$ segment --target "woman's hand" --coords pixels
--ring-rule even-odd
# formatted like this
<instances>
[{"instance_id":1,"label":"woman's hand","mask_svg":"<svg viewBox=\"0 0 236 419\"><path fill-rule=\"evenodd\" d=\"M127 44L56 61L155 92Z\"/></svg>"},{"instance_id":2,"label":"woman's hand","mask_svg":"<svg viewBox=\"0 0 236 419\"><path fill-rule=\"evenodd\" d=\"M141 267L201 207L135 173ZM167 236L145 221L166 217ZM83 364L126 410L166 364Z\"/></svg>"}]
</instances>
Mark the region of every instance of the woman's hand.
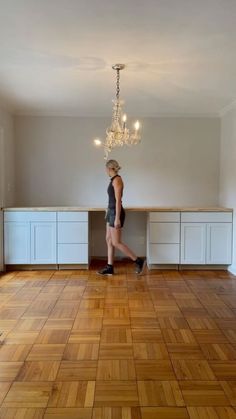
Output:
<instances>
[{"instance_id":1,"label":"woman's hand","mask_svg":"<svg viewBox=\"0 0 236 419\"><path fill-rule=\"evenodd\" d=\"M120 219L116 218L115 217L114 227L117 229L121 228L121 226Z\"/></svg>"}]
</instances>

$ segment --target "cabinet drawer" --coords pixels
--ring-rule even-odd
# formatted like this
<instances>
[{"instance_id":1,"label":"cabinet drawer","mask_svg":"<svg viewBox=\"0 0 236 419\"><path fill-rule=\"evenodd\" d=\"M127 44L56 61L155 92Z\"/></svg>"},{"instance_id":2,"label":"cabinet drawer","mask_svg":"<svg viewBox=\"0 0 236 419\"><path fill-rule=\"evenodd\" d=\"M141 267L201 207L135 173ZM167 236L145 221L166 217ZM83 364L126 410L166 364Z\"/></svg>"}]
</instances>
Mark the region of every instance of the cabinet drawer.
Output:
<instances>
[{"instance_id":1,"label":"cabinet drawer","mask_svg":"<svg viewBox=\"0 0 236 419\"><path fill-rule=\"evenodd\" d=\"M179 244L150 244L149 251L149 262L152 264L179 264L179 255L180 253Z\"/></svg>"},{"instance_id":2,"label":"cabinet drawer","mask_svg":"<svg viewBox=\"0 0 236 419\"><path fill-rule=\"evenodd\" d=\"M56 223L56 212L44 211L46 212L41 211L37 211L35 212L31 212L30 219L30 221L34 222L43 221L55 221Z\"/></svg>"},{"instance_id":3,"label":"cabinet drawer","mask_svg":"<svg viewBox=\"0 0 236 419\"><path fill-rule=\"evenodd\" d=\"M232 222L232 212L185 212L181 213L181 221L184 222Z\"/></svg>"},{"instance_id":4,"label":"cabinet drawer","mask_svg":"<svg viewBox=\"0 0 236 419\"><path fill-rule=\"evenodd\" d=\"M84 222L88 221L88 212L86 211L62 211L57 213L58 221L72 221L70 222L77 221L84 221Z\"/></svg>"},{"instance_id":5,"label":"cabinet drawer","mask_svg":"<svg viewBox=\"0 0 236 419\"><path fill-rule=\"evenodd\" d=\"M88 244L58 244L58 263L60 264L64 264L68 263L75 264L83 263L87 264L88 262Z\"/></svg>"},{"instance_id":6,"label":"cabinet drawer","mask_svg":"<svg viewBox=\"0 0 236 419\"><path fill-rule=\"evenodd\" d=\"M5 212L4 213L4 221L9 222L13 222L18 221L22 222L52 221L56 221L56 212L46 211L7 211Z\"/></svg>"},{"instance_id":7,"label":"cabinet drawer","mask_svg":"<svg viewBox=\"0 0 236 419\"><path fill-rule=\"evenodd\" d=\"M157 221L164 222L179 222L180 220L180 212L150 212L149 215L149 221L152 222L159 222Z\"/></svg>"},{"instance_id":8,"label":"cabinet drawer","mask_svg":"<svg viewBox=\"0 0 236 419\"><path fill-rule=\"evenodd\" d=\"M165 222L161 223L157 222L150 222L149 225L149 242L152 243L179 243L180 241L180 223L169 223Z\"/></svg>"},{"instance_id":9,"label":"cabinet drawer","mask_svg":"<svg viewBox=\"0 0 236 419\"><path fill-rule=\"evenodd\" d=\"M4 214L4 222L30 222L30 212L14 212L8 211L10 212L5 211Z\"/></svg>"},{"instance_id":10,"label":"cabinet drawer","mask_svg":"<svg viewBox=\"0 0 236 419\"><path fill-rule=\"evenodd\" d=\"M59 222L58 225L58 243L88 243L88 223L86 222Z\"/></svg>"}]
</instances>

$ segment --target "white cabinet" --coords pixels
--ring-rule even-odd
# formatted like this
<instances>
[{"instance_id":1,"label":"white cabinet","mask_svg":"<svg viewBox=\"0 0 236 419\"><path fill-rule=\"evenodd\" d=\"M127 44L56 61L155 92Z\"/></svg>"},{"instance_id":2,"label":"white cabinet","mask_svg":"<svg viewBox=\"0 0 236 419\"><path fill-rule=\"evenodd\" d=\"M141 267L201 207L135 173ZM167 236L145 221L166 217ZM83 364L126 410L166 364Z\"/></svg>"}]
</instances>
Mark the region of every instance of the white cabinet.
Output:
<instances>
[{"instance_id":1,"label":"white cabinet","mask_svg":"<svg viewBox=\"0 0 236 419\"><path fill-rule=\"evenodd\" d=\"M206 227L205 223L181 223L181 264L206 264L205 248L206 250Z\"/></svg>"},{"instance_id":2,"label":"white cabinet","mask_svg":"<svg viewBox=\"0 0 236 419\"><path fill-rule=\"evenodd\" d=\"M88 212L58 212L57 216L58 222L58 264L88 264Z\"/></svg>"},{"instance_id":3,"label":"white cabinet","mask_svg":"<svg viewBox=\"0 0 236 419\"><path fill-rule=\"evenodd\" d=\"M232 263L231 261L232 257L232 223L207 223L207 238L206 261L207 264L224 264L228 265Z\"/></svg>"},{"instance_id":4,"label":"white cabinet","mask_svg":"<svg viewBox=\"0 0 236 419\"><path fill-rule=\"evenodd\" d=\"M232 254L232 212L187 212L181 214L181 264L192 264L199 265L203 264L216 265L227 265L231 264Z\"/></svg>"},{"instance_id":5,"label":"white cabinet","mask_svg":"<svg viewBox=\"0 0 236 419\"><path fill-rule=\"evenodd\" d=\"M164 244L173 243L179 243L180 229L180 223L176 222L150 222L149 227L150 225L150 234L149 239L150 243L166 243Z\"/></svg>"},{"instance_id":6,"label":"white cabinet","mask_svg":"<svg viewBox=\"0 0 236 419\"><path fill-rule=\"evenodd\" d=\"M56 249L56 222L31 222L31 253L30 264L57 264Z\"/></svg>"},{"instance_id":7,"label":"white cabinet","mask_svg":"<svg viewBox=\"0 0 236 419\"><path fill-rule=\"evenodd\" d=\"M88 212L86 211L61 211L57 213L57 218L58 222L88 222Z\"/></svg>"},{"instance_id":8,"label":"white cabinet","mask_svg":"<svg viewBox=\"0 0 236 419\"><path fill-rule=\"evenodd\" d=\"M157 264L196 265L230 265L232 257L232 212L216 211L185 211L177 212L173 211L171 212L150 212L148 219L147 257L149 266Z\"/></svg>"},{"instance_id":9,"label":"white cabinet","mask_svg":"<svg viewBox=\"0 0 236 419\"><path fill-rule=\"evenodd\" d=\"M58 222L58 243L88 243L88 223L86 222Z\"/></svg>"},{"instance_id":10,"label":"white cabinet","mask_svg":"<svg viewBox=\"0 0 236 419\"><path fill-rule=\"evenodd\" d=\"M179 264L179 258L180 228L180 212L150 212L148 220L148 233L147 248L148 264Z\"/></svg>"},{"instance_id":11,"label":"white cabinet","mask_svg":"<svg viewBox=\"0 0 236 419\"><path fill-rule=\"evenodd\" d=\"M61 264L88 264L88 244L82 244L78 243L68 244L59 243L58 246L58 263Z\"/></svg>"},{"instance_id":12,"label":"white cabinet","mask_svg":"<svg viewBox=\"0 0 236 419\"><path fill-rule=\"evenodd\" d=\"M4 258L5 264L53 264L57 263L56 258L56 212L30 211L6 211L4 214Z\"/></svg>"},{"instance_id":13,"label":"white cabinet","mask_svg":"<svg viewBox=\"0 0 236 419\"><path fill-rule=\"evenodd\" d=\"M5 264L88 264L88 212L84 211L63 211L59 212L43 211L4 211L4 254Z\"/></svg>"},{"instance_id":14,"label":"white cabinet","mask_svg":"<svg viewBox=\"0 0 236 419\"><path fill-rule=\"evenodd\" d=\"M17 222L4 222L4 260L5 264L30 264L30 226L29 222L21 222L15 221Z\"/></svg>"},{"instance_id":15,"label":"white cabinet","mask_svg":"<svg viewBox=\"0 0 236 419\"><path fill-rule=\"evenodd\" d=\"M232 257L232 212L228 211L153 211L148 214L147 229L147 259L149 266L155 265L230 265ZM89 232L88 211L4 211L4 264L61 264L84 264L89 265Z\"/></svg>"},{"instance_id":16,"label":"white cabinet","mask_svg":"<svg viewBox=\"0 0 236 419\"><path fill-rule=\"evenodd\" d=\"M179 264L179 244L150 244L149 247L149 253L148 262L151 264Z\"/></svg>"}]
</instances>

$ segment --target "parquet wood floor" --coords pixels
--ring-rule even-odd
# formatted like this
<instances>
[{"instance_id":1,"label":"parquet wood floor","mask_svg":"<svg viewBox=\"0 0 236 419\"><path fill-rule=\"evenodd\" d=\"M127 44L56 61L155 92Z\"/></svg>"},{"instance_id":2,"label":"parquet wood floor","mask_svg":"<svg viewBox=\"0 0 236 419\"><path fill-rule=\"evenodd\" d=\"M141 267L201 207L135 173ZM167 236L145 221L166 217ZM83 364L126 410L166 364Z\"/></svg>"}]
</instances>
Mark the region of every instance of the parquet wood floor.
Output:
<instances>
[{"instance_id":1,"label":"parquet wood floor","mask_svg":"<svg viewBox=\"0 0 236 419\"><path fill-rule=\"evenodd\" d=\"M209 419L236 419L236 277L225 271L151 271L138 278L134 273L132 264L117 263L115 277L104 278L95 273L99 267L94 265L89 271L67 270L20 271L8 272L0 276L0 329L2 333L0 345L0 419Z\"/></svg>"}]
</instances>

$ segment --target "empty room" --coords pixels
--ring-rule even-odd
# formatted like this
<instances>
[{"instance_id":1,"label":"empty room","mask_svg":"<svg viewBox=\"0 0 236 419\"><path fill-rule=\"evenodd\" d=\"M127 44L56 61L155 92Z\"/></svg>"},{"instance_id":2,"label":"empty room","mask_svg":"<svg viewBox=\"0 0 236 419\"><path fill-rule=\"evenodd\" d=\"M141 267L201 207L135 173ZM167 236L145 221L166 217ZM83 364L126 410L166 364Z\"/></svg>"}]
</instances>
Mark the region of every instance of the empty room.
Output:
<instances>
[{"instance_id":1,"label":"empty room","mask_svg":"<svg viewBox=\"0 0 236 419\"><path fill-rule=\"evenodd\" d=\"M236 0L230 0L45 0L0 0L0 419L236 419L236 134Z\"/></svg>"}]
</instances>

